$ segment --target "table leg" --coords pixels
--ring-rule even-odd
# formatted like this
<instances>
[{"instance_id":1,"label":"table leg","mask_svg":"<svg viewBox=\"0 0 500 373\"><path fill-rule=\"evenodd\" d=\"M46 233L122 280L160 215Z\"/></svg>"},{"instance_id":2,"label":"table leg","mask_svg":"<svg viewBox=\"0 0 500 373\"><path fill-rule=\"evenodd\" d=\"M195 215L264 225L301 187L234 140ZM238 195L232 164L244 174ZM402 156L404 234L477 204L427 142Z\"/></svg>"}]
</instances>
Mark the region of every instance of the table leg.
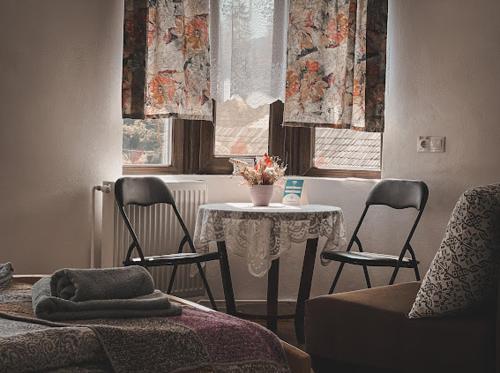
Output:
<instances>
[{"instance_id":1,"label":"table leg","mask_svg":"<svg viewBox=\"0 0 500 373\"><path fill-rule=\"evenodd\" d=\"M271 267L268 273L267 301L267 328L274 332L278 331L277 330L278 312L278 300L279 278L279 257L271 262Z\"/></svg>"},{"instance_id":2,"label":"table leg","mask_svg":"<svg viewBox=\"0 0 500 373\"><path fill-rule=\"evenodd\" d=\"M227 253L226 245L224 241L218 241L217 246L220 257L220 263L221 275L226 305L226 313L232 315L236 315L236 307L234 294L231 277L229 263Z\"/></svg>"},{"instance_id":3,"label":"table leg","mask_svg":"<svg viewBox=\"0 0 500 373\"><path fill-rule=\"evenodd\" d=\"M304 331L304 321L305 301L309 299L315 262L318 243L318 238L307 239L306 249L305 252L299 289L296 306L295 323L296 336L299 344L303 344L305 340Z\"/></svg>"}]
</instances>

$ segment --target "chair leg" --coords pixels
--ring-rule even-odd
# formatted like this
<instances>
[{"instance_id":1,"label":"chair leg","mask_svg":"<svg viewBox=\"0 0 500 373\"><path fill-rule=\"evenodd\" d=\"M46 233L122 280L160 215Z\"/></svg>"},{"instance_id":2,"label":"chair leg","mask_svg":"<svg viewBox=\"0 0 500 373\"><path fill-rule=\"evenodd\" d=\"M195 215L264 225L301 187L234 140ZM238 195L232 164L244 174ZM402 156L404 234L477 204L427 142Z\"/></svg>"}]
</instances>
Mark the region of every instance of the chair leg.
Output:
<instances>
[{"instance_id":1,"label":"chair leg","mask_svg":"<svg viewBox=\"0 0 500 373\"><path fill-rule=\"evenodd\" d=\"M221 277L224 292L224 296L226 305L226 313L233 315L237 314L234 291L232 284L231 274L229 264L226 245L225 246L225 241L217 241L217 246L220 257L219 261Z\"/></svg>"},{"instance_id":2,"label":"chair leg","mask_svg":"<svg viewBox=\"0 0 500 373\"><path fill-rule=\"evenodd\" d=\"M415 264L414 270L415 272L415 276L417 281L420 281L421 279L418 267L418 264Z\"/></svg>"},{"instance_id":3,"label":"chair leg","mask_svg":"<svg viewBox=\"0 0 500 373\"><path fill-rule=\"evenodd\" d=\"M371 284L369 276L368 270L366 265L363 265L363 270L365 278L366 283L368 288L371 288Z\"/></svg>"},{"instance_id":4,"label":"chair leg","mask_svg":"<svg viewBox=\"0 0 500 373\"><path fill-rule=\"evenodd\" d=\"M214 310L217 310L217 307L214 298L207 280L203 269L200 263L196 263L198 269L198 273L199 271L203 283L210 301L211 305Z\"/></svg>"},{"instance_id":5,"label":"chair leg","mask_svg":"<svg viewBox=\"0 0 500 373\"><path fill-rule=\"evenodd\" d=\"M345 263L341 263L333 281L333 282L328 294L332 294L333 293L339 279Z\"/></svg>"},{"instance_id":6,"label":"chair leg","mask_svg":"<svg viewBox=\"0 0 500 373\"><path fill-rule=\"evenodd\" d=\"M400 265L396 266L393 272L390 280L389 285L393 285L394 283L399 270L399 266Z\"/></svg>"},{"instance_id":7,"label":"chair leg","mask_svg":"<svg viewBox=\"0 0 500 373\"><path fill-rule=\"evenodd\" d=\"M174 265L171 276L170 275L169 285L168 283L167 293L170 294L173 288L175 278L177 270L178 265Z\"/></svg>"}]
</instances>

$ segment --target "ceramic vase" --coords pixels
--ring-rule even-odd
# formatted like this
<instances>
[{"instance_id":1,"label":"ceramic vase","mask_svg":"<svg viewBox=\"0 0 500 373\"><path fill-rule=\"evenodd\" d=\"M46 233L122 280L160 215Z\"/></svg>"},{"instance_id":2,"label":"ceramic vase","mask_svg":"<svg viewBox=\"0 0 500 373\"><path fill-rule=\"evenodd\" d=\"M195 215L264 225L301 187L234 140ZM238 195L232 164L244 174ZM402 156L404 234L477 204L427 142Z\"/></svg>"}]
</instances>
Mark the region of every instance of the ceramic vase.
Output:
<instances>
[{"instance_id":1,"label":"ceramic vase","mask_svg":"<svg viewBox=\"0 0 500 373\"><path fill-rule=\"evenodd\" d=\"M268 206L272 198L274 189L274 185L254 185L250 187L250 195L254 206Z\"/></svg>"}]
</instances>

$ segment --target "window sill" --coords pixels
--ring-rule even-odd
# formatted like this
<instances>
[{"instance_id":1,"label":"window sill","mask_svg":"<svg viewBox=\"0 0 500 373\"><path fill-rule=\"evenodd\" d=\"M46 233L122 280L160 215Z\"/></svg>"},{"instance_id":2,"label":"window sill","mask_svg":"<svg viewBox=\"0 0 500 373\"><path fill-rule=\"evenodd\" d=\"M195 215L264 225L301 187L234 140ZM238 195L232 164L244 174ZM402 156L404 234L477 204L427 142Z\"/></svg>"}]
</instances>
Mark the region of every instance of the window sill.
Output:
<instances>
[{"instance_id":1,"label":"window sill","mask_svg":"<svg viewBox=\"0 0 500 373\"><path fill-rule=\"evenodd\" d=\"M203 176L207 175L216 176L230 176L232 171L233 170L226 165L222 165L222 161L211 166L218 166L216 167L207 167L196 174L182 174L178 168L171 166L122 166L122 175L174 175L181 176L198 175ZM304 175L287 175L287 177L304 177L327 178L343 179L348 178L373 179L381 179L381 171L369 170L341 170L321 169L313 167L308 170ZM227 159L224 159L225 163L227 163Z\"/></svg>"},{"instance_id":2,"label":"window sill","mask_svg":"<svg viewBox=\"0 0 500 373\"><path fill-rule=\"evenodd\" d=\"M168 181L197 181L225 179L226 180L234 180L235 182L244 181L240 177L227 174L179 174L157 173L146 173L138 174L124 173L123 176L152 177L158 177L163 180ZM355 176L307 176L289 175L284 178L300 178L305 180L320 181L343 181L376 182L380 180L380 178L370 177L371 178Z\"/></svg>"},{"instance_id":3,"label":"window sill","mask_svg":"<svg viewBox=\"0 0 500 373\"><path fill-rule=\"evenodd\" d=\"M315 167L311 167L305 174L306 176L321 177L346 178L351 178L374 179L381 179L381 171L373 170L358 170L336 169L320 169Z\"/></svg>"},{"instance_id":4,"label":"window sill","mask_svg":"<svg viewBox=\"0 0 500 373\"><path fill-rule=\"evenodd\" d=\"M172 166L161 166L122 166L122 175L154 175L175 174L180 174L181 170L179 168Z\"/></svg>"}]
</instances>

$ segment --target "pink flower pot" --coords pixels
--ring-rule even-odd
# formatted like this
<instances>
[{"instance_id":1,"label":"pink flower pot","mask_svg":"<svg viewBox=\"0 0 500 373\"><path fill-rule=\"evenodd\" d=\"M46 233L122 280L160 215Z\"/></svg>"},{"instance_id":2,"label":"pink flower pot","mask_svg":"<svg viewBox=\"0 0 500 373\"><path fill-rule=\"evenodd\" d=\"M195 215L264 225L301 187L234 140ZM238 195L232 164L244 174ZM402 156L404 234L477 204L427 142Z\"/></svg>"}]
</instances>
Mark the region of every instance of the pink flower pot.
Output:
<instances>
[{"instance_id":1,"label":"pink flower pot","mask_svg":"<svg viewBox=\"0 0 500 373\"><path fill-rule=\"evenodd\" d=\"M250 193L251 199L255 207L256 206L268 206L272 198L274 189L274 185L254 185L250 187Z\"/></svg>"}]
</instances>

